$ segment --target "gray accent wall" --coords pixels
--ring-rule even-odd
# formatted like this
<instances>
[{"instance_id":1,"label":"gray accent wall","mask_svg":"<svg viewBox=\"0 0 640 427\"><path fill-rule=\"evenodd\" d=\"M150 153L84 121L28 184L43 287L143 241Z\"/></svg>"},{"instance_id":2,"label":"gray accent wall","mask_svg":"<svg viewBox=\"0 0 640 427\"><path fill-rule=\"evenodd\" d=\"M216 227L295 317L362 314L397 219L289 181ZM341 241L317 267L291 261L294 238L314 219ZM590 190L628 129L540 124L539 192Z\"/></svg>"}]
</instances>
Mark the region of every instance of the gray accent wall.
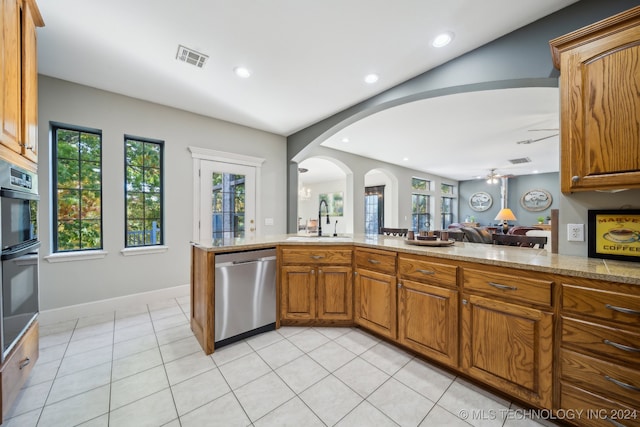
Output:
<instances>
[{"instance_id":1,"label":"gray accent wall","mask_svg":"<svg viewBox=\"0 0 640 427\"><path fill-rule=\"evenodd\" d=\"M259 157L266 159L262 167L262 190L258 195L262 217L257 220L264 234L282 234L285 230L285 195L286 145L284 137L238 125L41 75L39 79L39 189L41 196L39 218L41 239L40 288L41 309L45 310L153 291L188 284L190 279L190 244L193 227L193 162L188 147L192 146ZM99 129L103 132L102 158L103 184L103 230L104 248L108 253L106 258L57 263L50 263L43 258L51 254L51 223L50 152L50 121ZM164 172L165 242L169 249L165 253L125 256L120 253L124 243L124 134L163 140L165 149ZM265 226L264 218L273 218L274 226Z\"/></svg>"},{"instance_id":2,"label":"gray accent wall","mask_svg":"<svg viewBox=\"0 0 640 427\"><path fill-rule=\"evenodd\" d=\"M289 163L287 181L288 195L287 202L287 230L295 230L296 212L297 171L296 162L308 157L312 148L350 124L379 111L416 100L464 92L512 87L557 87L559 71L553 67L549 45L549 40L570 32L636 6L640 4L639 0L582 0L570 6L530 24L457 58L297 132L287 137L287 159ZM587 210L599 208L640 207L640 189L615 194L590 192L571 195L558 195L556 206L560 209L559 254L587 256L587 242L566 242L566 223L578 223L587 224ZM355 232L361 232L356 223ZM360 209L356 206L355 213Z\"/></svg>"}]
</instances>

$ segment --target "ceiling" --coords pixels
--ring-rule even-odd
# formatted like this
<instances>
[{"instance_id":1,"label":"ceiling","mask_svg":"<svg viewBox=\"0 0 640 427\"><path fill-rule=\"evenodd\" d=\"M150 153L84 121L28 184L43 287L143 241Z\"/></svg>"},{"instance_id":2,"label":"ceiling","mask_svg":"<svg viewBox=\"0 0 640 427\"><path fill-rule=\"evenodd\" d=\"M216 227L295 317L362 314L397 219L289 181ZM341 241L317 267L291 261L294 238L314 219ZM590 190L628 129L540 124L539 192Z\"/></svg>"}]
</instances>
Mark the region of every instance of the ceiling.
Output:
<instances>
[{"instance_id":1,"label":"ceiling","mask_svg":"<svg viewBox=\"0 0 640 427\"><path fill-rule=\"evenodd\" d=\"M182 0L37 0L46 26L38 29L39 73L286 136L577 1L573 0L485 0L449 0L441 2L421 0L323 0ZM497 136L506 141L530 138L527 128L558 125L550 119L557 114L557 104L547 106L545 95L530 94L531 100L524 103L520 93L502 108L479 94L469 94L457 99L421 101L382 112L351 126L349 138L358 153L358 144L396 146L391 155L380 148L366 152L369 157L383 156L387 161L396 162L392 154L410 157L406 165L460 180L473 174L465 154L480 146L482 155L495 156L494 167L501 168L505 160L494 144ZM203 68L175 60L179 44L209 56ZM425 126L424 117L432 117L456 101L455 124L442 113L437 120L446 120L451 126ZM434 37L445 30L455 33L451 44L438 50L430 45ZM251 78L241 79L232 71L240 65L251 70ZM363 82L365 74L378 73L379 79L374 85ZM510 115L513 107L524 110L522 116ZM549 147L541 142L528 147ZM347 149L329 141L334 148ZM496 107L490 115L487 106ZM507 134L510 125L518 127ZM447 168L450 159L458 160Z\"/></svg>"}]
</instances>

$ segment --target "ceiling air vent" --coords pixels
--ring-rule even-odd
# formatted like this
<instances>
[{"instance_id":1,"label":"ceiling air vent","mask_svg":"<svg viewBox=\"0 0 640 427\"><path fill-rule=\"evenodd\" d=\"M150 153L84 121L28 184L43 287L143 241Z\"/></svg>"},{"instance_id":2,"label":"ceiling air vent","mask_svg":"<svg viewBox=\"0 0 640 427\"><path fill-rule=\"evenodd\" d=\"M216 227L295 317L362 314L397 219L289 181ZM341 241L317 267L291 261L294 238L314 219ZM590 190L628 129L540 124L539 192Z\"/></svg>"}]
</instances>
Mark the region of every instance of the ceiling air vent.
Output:
<instances>
[{"instance_id":1,"label":"ceiling air vent","mask_svg":"<svg viewBox=\"0 0 640 427\"><path fill-rule=\"evenodd\" d=\"M509 161L513 164L518 164L527 163L531 162L531 159L527 157L523 157L525 158L510 159Z\"/></svg>"},{"instance_id":2,"label":"ceiling air vent","mask_svg":"<svg viewBox=\"0 0 640 427\"><path fill-rule=\"evenodd\" d=\"M179 60L195 66L199 68L202 68L208 58L208 56L186 47L181 45L179 45L176 57Z\"/></svg>"}]
</instances>

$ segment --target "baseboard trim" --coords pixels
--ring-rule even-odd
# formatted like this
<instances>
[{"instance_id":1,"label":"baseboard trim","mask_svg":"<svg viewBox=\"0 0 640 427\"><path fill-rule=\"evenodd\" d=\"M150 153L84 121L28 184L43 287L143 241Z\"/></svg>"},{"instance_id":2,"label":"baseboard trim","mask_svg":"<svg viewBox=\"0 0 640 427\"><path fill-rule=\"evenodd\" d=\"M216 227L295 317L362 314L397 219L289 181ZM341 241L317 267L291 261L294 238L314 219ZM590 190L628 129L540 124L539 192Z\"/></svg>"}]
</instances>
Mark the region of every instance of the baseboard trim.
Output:
<instances>
[{"instance_id":1,"label":"baseboard trim","mask_svg":"<svg viewBox=\"0 0 640 427\"><path fill-rule=\"evenodd\" d=\"M173 287L107 299L57 308L53 309L40 311L38 318L40 325L47 325L111 311L123 310L137 305L154 303L173 298L188 296L190 284L186 284Z\"/></svg>"}]
</instances>

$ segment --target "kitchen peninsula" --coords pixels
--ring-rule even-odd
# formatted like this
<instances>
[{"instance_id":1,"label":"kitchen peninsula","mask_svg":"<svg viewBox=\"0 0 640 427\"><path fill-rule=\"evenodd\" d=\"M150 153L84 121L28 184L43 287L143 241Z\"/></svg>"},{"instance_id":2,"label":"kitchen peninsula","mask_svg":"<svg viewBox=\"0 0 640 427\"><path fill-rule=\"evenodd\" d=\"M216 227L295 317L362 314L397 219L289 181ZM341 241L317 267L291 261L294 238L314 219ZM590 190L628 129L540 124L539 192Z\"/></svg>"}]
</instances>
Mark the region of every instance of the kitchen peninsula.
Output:
<instances>
[{"instance_id":1,"label":"kitchen peninsula","mask_svg":"<svg viewBox=\"0 0 640 427\"><path fill-rule=\"evenodd\" d=\"M277 290L276 325L316 325L331 326L356 325L401 347L535 407L553 409L579 408L629 410L640 406L637 389L640 384L640 327L640 267L634 263L552 254L545 250L458 242L449 247L428 247L407 245L402 237L378 236L355 236L351 238L320 238L283 235L248 242L235 241L223 246L192 243L192 298L191 327L206 353L214 352L214 262L216 254L277 247Z\"/></svg>"}]
</instances>

